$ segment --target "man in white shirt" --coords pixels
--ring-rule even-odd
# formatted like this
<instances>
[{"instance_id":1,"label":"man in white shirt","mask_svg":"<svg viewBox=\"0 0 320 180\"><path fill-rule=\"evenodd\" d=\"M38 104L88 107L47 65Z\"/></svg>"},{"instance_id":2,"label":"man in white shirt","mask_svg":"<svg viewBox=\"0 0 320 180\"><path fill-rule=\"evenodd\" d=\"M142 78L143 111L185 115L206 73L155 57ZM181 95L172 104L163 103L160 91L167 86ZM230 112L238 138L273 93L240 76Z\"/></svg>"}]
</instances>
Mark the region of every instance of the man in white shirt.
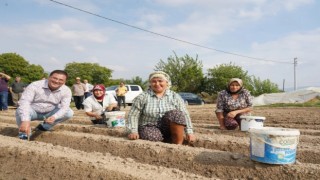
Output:
<instances>
[{"instance_id":1,"label":"man in white shirt","mask_svg":"<svg viewBox=\"0 0 320 180\"><path fill-rule=\"evenodd\" d=\"M92 93L93 85L87 82L89 81L87 79L83 79L85 80L83 81L86 87L85 93L84 96L85 94L85 99L90 96L92 95Z\"/></svg>"},{"instance_id":2,"label":"man in white shirt","mask_svg":"<svg viewBox=\"0 0 320 180\"><path fill-rule=\"evenodd\" d=\"M16 112L16 121L19 128L19 136L20 138L20 133L24 133L30 135L31 129L30 122L34 120L43 120L45 121L36 128L43 131L50 130L53 126L66 120L73 116L73 112L70 108L70 104L72 95L70 88L65 85L68 75L65 71L59 70L54 70L50 75L47 80L42 80L36 81L27 86L23 93L21 98L19 101L19 106Z\"/></svg>"}]
</instances>

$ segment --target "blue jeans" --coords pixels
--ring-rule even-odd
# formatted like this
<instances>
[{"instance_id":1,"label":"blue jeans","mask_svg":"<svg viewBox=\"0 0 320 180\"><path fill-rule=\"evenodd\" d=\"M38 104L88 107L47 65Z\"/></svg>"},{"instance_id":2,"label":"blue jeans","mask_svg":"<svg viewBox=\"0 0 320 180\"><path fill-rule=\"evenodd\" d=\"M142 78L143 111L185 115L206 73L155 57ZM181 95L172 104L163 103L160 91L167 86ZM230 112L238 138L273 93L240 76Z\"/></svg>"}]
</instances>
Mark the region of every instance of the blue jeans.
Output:
<instances>
[{"instance_id":1,"label":"blue jeans","mask_svg":"<svg viewBox=\"0 0 320 180\"><path fill-rule=\"evenodd\" d=\"M7 110L8 108L8 91L4 91L0 92L0 110Z\"/></svg>"},{"instance_id":2,"label":"blue jeans","mask_svg":"<svg viewBox=\"0 0 320 180\"><path fill-rule=\"evenodd\" d=\"M51 116L56 113L59 109L60 108L56 108L52 111L47 113L39 113L35 111L32 109L30 109L30 117L31 121L36 120L44 120L46 118ZM73 117L73 112L69 107L69 109L65 115L61 118L55 119L54 123L53 124L43 123L43 125L42 125L44 129L49 130L54 126L57 124L67 120ZM16 122L18 126L19 128L21 124L21 118L17 112L16 110Z\"/></svg>"}]
</instances>

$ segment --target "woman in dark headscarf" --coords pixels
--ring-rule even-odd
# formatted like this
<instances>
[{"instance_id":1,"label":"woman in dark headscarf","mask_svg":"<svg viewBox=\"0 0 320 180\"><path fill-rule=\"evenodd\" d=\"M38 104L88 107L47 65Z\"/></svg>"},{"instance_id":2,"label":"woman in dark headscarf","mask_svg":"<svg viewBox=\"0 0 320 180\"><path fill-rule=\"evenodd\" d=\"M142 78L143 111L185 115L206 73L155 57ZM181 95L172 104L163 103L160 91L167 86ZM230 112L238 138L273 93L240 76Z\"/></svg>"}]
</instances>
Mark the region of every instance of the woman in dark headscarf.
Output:
<instances>
[{"instance_id":1,"label":"woman in dark headscarf","mask_svg":"<svg viewBox=\"0 0 320 180\"><path fill-rule=\"evenodd\" d=\"M238 78L232 78L228 83L226 90L219 92L217 101L216 116L219 121L220 127L220 129L224 130L225 129L229 130L233 130L241 126L241 120L240 116L243 115L250 113L252 110L252 97L249 91L244 88L242 80Z\"/></svg>"}]
</instances>

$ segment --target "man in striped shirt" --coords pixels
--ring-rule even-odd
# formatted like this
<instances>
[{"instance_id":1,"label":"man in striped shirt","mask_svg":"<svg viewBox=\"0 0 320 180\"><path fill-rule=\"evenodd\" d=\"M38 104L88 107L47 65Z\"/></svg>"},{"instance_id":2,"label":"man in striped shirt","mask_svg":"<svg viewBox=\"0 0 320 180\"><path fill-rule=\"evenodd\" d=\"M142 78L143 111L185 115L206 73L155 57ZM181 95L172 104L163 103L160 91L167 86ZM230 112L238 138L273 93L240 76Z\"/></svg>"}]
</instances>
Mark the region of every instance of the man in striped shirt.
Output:
<instances>
[{"instance_id":1,"label":"man in striped shirt","mask_svg":"<svg viewBox=\"0 0 320 180\"><path fill-rule=\"evenodd\" d=\"M44 122L37 127L40 130L45 131L50 130L53 126L66 120L73 116L73 112L70 108L71 97L72 95L70 88L65 85L68 75L65 71L59 70L54 70L50 75L48 79L36 81L27 86L21 97L19 101L19 106L16 112L16 121L19 128L19 132L23 133L30 134L31 129L30 122L34 120L44 120Z\"/></svg>"}]
</instances>

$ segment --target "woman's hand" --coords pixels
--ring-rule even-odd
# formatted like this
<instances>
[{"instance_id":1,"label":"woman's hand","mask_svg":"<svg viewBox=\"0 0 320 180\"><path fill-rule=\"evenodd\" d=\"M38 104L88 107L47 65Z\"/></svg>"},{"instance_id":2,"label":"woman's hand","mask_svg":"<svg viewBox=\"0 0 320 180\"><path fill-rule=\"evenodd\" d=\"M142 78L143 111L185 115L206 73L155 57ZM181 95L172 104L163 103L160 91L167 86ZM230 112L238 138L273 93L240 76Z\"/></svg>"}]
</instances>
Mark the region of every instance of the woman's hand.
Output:
<instances>
[{"instance_id":1,"label":"woman's hand","mask_svg":"<svg viewBox=\"0 0 320 180\"><path fill-rule=\"evenodd\" d=\"M95 119L97 119L98 120L104 118L100 115L95 115L95 117L94 115Z\"/></svg>"},{"instance_id":2,"label":"woman's hand","mask_svg":"<svg viewBox=\"0 0 320 180\"><path fill-rule=\"evenodd\" d=\"M139 134L137 133L130 133L128 136L128 137L130 140L134 140L139 139Z\"/></svg>"},{"instance_id":3,"label":"woman's hand","mask_svg":"<svg viewBox=\"0 0 320 180\"><path fill-rule=\"evenodd\" d=\"M228 113L227 116L231 118L235 118L238 113L237 111L232 111Z\"/></svg>"},{"instance_id":4,"label":"woman's hand","mask_svg":"<svg viewBox=\"0 0 320 180\"><path fill-rule=\"evenodd\" d=\"M191 144L195 142L196 138L194 134L187 134L186 138L187 138L188 143L192 143Z\"/></svg>"}]
</instances>

